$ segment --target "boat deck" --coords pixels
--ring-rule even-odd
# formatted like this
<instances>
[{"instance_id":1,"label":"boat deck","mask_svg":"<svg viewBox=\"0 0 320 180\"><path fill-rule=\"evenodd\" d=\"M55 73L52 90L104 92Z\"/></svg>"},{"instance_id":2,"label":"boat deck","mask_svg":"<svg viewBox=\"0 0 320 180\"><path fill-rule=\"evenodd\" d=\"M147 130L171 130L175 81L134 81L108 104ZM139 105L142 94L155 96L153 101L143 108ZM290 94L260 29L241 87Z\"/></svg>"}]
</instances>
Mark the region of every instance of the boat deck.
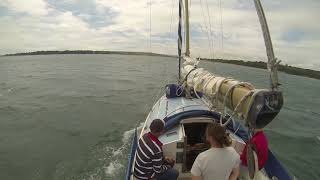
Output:
<instances>
[{"instance_id":1,"label":"boat deck","mask_svg":"<svg viewBox=\"0 0 320 180\"><path fill-rule=\"evenodd\" d=\"M163 119L166 123L165 128L165 132L159 139L164 144L163 147L164 155L172 157L177 161L174 168L178 170L180 174L179 177L180 180L190 180L191 178L190 169L186 171L186 161L189 157L186 157L187 145L186 137L188 136L188 132L186 132L185 125L190 124L196 125L197 124L211 123L221 118L219 113L210 111L208 107L199 99L194 98L192 99L188 99L183 97L173 98L169 99L164 95L155 103L147 117L142 129L139 137L148 132L150 123L155 119ZM279 162L269 150L269 158L265 167L262 171L260 171L255 179L262 180L272 179L276 177L279 179L290 180L290 177ZM240 155L245 145L245 141L248 133L243 129L241 129L235 133L234 132L233 126L228 126L227 128L233 141L232 145ZM239 179L245 180L250 179L247 175L247 171L242 170ZM136 145L134 145L130 155L134 157ZM204 129L196 131L199 134L204 133ZM129 179L135 179L131 173L129 173ZM134 158L131 158L132 160L131 164L134 164ZM131 172L133 172L133 167L132 165ZM180 144L184 144L182 148Z\"/></svg>"}]
</instances>

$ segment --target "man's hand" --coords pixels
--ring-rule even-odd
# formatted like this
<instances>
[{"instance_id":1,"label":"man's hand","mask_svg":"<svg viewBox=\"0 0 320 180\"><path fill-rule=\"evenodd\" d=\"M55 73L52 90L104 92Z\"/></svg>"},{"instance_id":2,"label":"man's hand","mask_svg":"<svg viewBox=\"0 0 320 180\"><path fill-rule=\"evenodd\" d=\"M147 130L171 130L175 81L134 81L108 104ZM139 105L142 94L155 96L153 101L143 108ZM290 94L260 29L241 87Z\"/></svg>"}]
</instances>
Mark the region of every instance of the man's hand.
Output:
<instances>
[{"instance_id":1,"label":"man's hand","mask_svg":"<svg viewBox=\"0 0 320 180\"><path fill-rule=\"evenodd\" d=\"M164 162L168 164L172 167L173 167L175 163L175 160L173 158L169 157L165 157L164 161L166 161Z\"/></svg>"}]
</instances>

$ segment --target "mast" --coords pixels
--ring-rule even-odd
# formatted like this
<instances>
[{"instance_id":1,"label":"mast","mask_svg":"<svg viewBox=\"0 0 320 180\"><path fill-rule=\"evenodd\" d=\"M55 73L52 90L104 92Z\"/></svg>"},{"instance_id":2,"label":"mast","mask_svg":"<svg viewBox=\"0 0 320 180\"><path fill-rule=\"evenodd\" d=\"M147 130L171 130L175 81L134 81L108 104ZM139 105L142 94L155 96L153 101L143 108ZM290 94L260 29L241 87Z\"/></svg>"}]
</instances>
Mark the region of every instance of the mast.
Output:
<instances>
[{"instance_id":1,"label":"mast","mask_svg":"<svg viewBox=\"0 0 320 180\"><path fill-rule=\"evenodd\" d=\"M279 84L278 80L277 69L278 62L279 63L275 57L272 42L268 26L264 12L260 0L254 0L254 2L261 26L265 43L266 51L268 59L268 63L267 63L269 74L270 72L270 79L271 89L273 90L277 90Z\"/></svg>"},{"instance_id":2,"label":"mast","mask_svg":"<svg viewBox=\"0 0 320 180\"><path fill-rule=\"evenodd\" d=\"M185 13L185 20L184 18L185 24L185 32L186 46L185 55L186 57L190 57L190 53L189 36L189 5L188 0L184 0L185 4L185 6L183 6L183 0L179 0L179 15L178 34L178 80L180 83L181 79L181 62L184 57L182 57L182 40L183 42L182 35L182 22L183 24L182 13L184 7Z\"/></svg>"},{"instance_id":3,"label":"mast","mask_svg":"<svg viewBox=\"0 0 320 180\"><path fill-rule=\"evenodd\" d=\"M183 4L182 0L179 0L179 14L178 31L178 80L180 83L181 77L181 62L182 58L181 54L182 50L181 47L182 49L182 12Z\"/></svg>"},{"instance_id":4,"label":"mast","mask_svg":"<svg viewBox=\"0 0 320 180\"><path fill-rule=\"evenodd\" d=\"M185 0L185 25L186 41L186 50L185 55L188 57L190 57L190 52L189 37L189 33L190 35L189 30L189 5L188 1L190 0Z\"/></svg>"}]
</instances>

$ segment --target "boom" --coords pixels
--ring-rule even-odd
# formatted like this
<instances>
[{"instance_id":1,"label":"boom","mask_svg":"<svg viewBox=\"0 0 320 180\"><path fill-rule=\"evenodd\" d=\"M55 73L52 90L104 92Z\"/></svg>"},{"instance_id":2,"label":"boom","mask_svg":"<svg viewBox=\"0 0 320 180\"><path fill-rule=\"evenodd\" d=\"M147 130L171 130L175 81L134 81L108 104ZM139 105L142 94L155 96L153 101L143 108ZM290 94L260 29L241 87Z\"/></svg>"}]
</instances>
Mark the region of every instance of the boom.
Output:
<instances>
[{"instance_id":1,"label":"boom","mask_svg":"<svg viewBox=\"0 0 320 180\"><path fill-rule=\"evenodd\" d=\"M179 80L185 86L193 89L204 94L204 95L210 99L212 107L221 111L224 116L225 114L225 109L219 109L220 104L233 112L232 115L238 115L239 118L245 121L245 125L251 129L262 128L269 124L281 110L283 103L283 97L281 92L277 90L278 85L277 66L278 62L276 60L268 27L260 0L254 0L255 5L262 29L268 58L268 70L270 74L271 89L256 89L251 84L214 75L200 68L196 68L199 61L198 59L194 59L189 56L189 25L188 4L188 0L185 0L186 16L185 20L186 28L186 53L184 57L179 57L184 60L184 66L181 71L181 75L185 78ZM179 3L181 9L182 0L180 0ZM182 19L180 15L179 26ZM181 36L181 31L179 31L179 37Z\"/></svg>"}]
</instances>

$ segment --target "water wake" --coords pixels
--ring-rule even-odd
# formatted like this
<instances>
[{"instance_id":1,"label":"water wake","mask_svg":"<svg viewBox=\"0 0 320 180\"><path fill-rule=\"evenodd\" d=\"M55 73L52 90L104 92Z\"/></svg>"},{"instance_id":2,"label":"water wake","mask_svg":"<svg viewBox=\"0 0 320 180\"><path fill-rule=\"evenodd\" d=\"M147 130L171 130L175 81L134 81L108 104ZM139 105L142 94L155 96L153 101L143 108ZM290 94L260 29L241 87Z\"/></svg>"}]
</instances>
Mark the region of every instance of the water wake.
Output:
<instances>
[{"instance_id":1,"label":"water wake","mask_svg":"<svg viewBox=\"0 0 320 180\"><path fill-rule=\"evenodd\" d=\"M125 164L122 164L124 163L120 161L126 158L122 156L126 156L125 151L126 153L131 144L131 139L135 131L135 128L129 130L124 132L122 136L122 144L120 148L114 149L116 148L111 148L112 152L111 162L106 166L104 167L105 173L106 176L109 177L111 176L112 177L116 174L121 170L125 168ZM138 132L142 129L143 123L139 123L141 124L137 127Z\"/></svg>"}]
</instances>

